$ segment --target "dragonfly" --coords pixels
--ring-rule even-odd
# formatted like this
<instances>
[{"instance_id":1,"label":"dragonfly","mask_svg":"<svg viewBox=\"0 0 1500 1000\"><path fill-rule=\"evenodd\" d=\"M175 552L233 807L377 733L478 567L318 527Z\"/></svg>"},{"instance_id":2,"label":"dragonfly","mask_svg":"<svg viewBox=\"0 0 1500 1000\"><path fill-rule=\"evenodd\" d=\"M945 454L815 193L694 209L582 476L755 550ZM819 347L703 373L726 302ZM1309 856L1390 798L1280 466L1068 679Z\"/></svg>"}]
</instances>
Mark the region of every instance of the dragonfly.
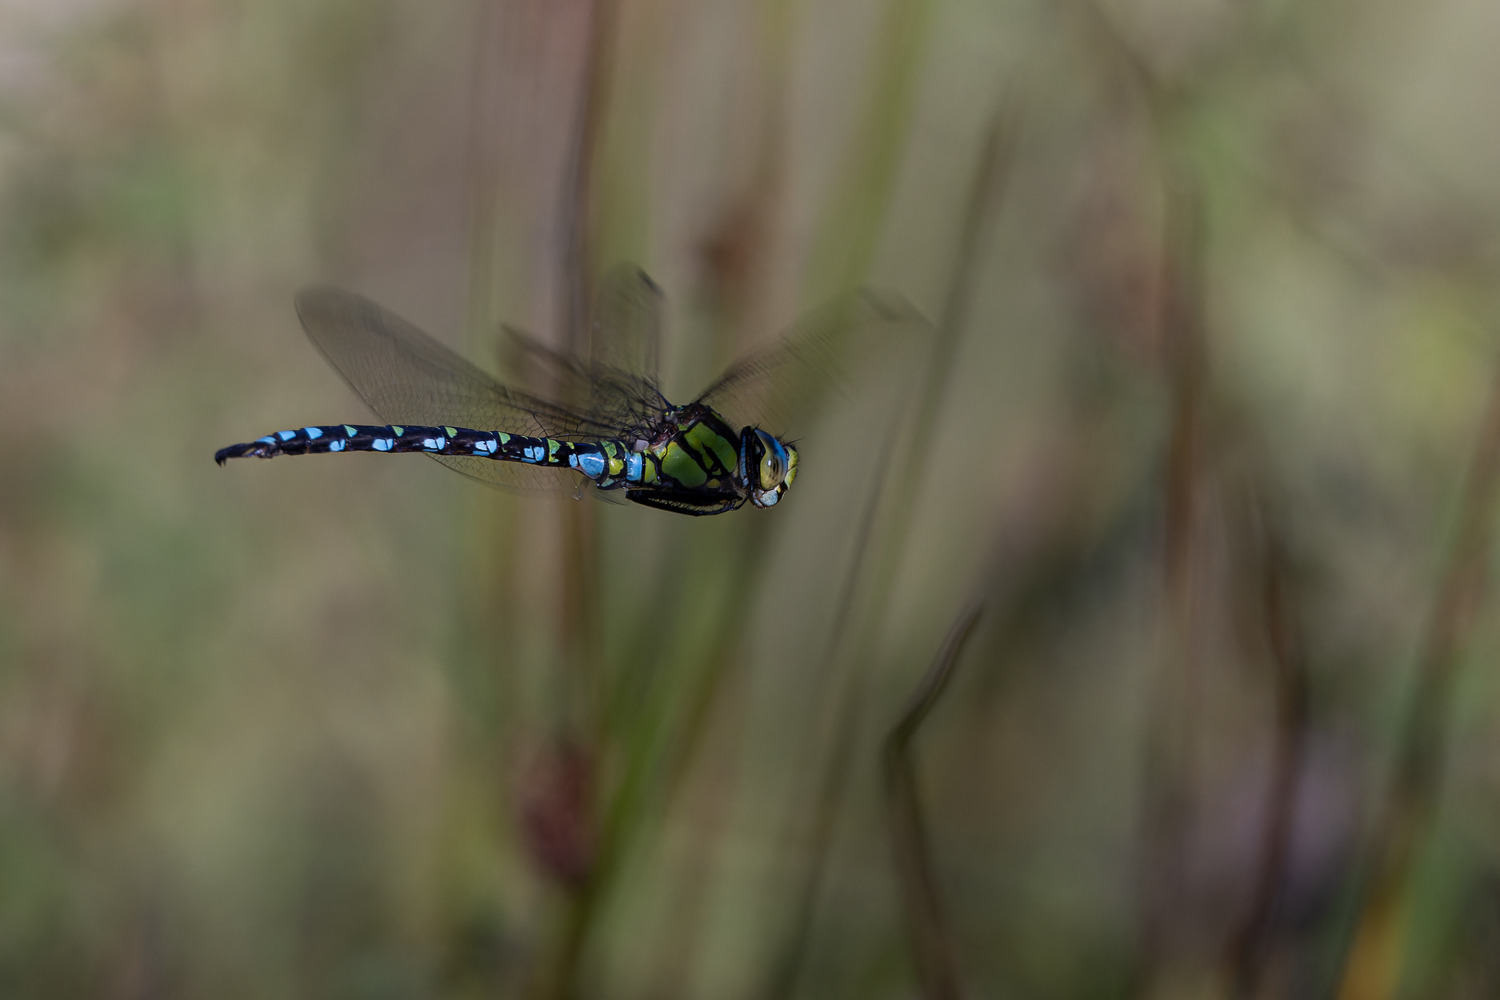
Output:
<instances>
[{"instance_id":1,"label":"dragonfly","mask_svg":"<svg viewBox=\"0 0 1500 1000\"><path fill-rule=\"evenodd\" d=\"M404 319L357 294L325 285L304 290L295 299L297 314L311 342L385 424L331 424L284 430L219 450L214 460L355 452L424 453L462 474L503 489L522 492L585 492L689 516L721 515L748 504L761 510L777 506L796 479L799 455L795 445L751 422L736 426L724 413L751 396L772 372L805 355L819 336L807 336L741 359L689 403L674 405L660 391L654 366L662 292L643 272L633 268L602 281L589 332L595 345L586 358L551 349L515 331L511 332L537 383L550 389L545 393L503 383Z\"/></svg>"}]
</instances>

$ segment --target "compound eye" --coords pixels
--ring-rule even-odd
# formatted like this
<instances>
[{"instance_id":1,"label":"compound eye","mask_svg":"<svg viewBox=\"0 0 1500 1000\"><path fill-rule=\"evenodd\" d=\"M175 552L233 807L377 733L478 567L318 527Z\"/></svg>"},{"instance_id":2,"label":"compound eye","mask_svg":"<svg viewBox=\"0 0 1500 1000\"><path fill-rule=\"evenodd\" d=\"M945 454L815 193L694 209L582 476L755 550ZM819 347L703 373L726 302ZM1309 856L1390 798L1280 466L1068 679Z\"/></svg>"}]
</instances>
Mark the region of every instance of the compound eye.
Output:
<instances>
[{"instance_id":1,"label":"compound eye","mask_svg":"<svg viewBox=\"0 0 1500 1000\"><path fill-rule=\"evenodd\" d=\"M758 429L755 432L762 446L762 455L759 467L759 489L764 490L773 489L780 485L786 473L785 451L782 445L767 433Z\"/></svg>"}]
</instances>

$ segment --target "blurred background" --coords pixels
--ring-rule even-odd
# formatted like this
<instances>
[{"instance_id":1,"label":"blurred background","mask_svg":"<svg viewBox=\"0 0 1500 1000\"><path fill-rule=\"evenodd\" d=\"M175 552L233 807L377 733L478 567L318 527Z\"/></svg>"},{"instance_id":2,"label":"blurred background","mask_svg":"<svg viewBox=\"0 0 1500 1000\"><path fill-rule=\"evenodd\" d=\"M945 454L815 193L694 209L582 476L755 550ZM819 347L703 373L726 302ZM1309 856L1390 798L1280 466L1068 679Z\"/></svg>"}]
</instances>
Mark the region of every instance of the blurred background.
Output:
<instances>
[{"instance_id":1,"label":"blurred background","mask_svg":"<svg viewBox=\"0 0 1500 1000\"><path fill-rule=\"evenodd\" d=\"M0 14L0 996L256 998L1483 997L1500 995L1500 618L1486 585L1500 454L1495 283L1500 270L1500 7L1483 0L985 0L315 0L4 0ZM492 369L509 323L566 347L580 290L620 260L641 264L666 291L665 391L684 402L725 362L855 288L876 287L928 319L884 377L859 365L802 435L802 471L782 507L704 519L489 491L415 455L212 464L214 449L286 427L369 419L364 407L302 337L290 296L316 280L361 290ZM851 328L848 354L880 354Z\"/></svg>"}]
</instances>

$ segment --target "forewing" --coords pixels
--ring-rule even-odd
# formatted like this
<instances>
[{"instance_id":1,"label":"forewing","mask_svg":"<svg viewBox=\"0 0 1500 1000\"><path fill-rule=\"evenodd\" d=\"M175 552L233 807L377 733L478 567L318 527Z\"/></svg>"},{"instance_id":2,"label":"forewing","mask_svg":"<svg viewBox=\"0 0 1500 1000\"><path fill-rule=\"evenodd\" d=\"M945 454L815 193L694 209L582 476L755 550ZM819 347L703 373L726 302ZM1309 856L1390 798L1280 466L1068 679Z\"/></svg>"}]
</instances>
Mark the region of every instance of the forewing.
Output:
<instances>
[{"instance_id":1,"label":"forewing","mask_svg":"<svg viewBox=\"0 0 1500 1000\"><path fill-rule=\"evenodd\" d=\"M569 409L509 388L395 314L358 295L329 287L316 287L302 291L296 298L297 311L309 339L371 409L386 423L458 427L562 438L588 436L593 430L588 421ZM464 456L430 456L449 467L480 482L514 492L577 492L580 477L570 471Z\"/></svg>"},{"instance_id":2,"label":"forewing","mask_svg":"<svg viewBox=\"0 0 1500 1000\"><path fill-rule=\"evenodd\" d=\"M443 425L561 438L587 437L599 433L590 420L574 410L506 386L397 315L356 294L325 286L304 290L296 298L298 315L310 340L361 398L385 421L398 424Z\"/></svg>"},{"instance_id":3,"label":"forewing","mask_svg":"<svg viewBox=\"0 0 1500 1000\"><path fill-rule=\"evenodd\" d=\"M742 357L700 394L697 401L712 407L737 427L748 423L783 437L800 433L826 400L844 393L856 368L872 362L889 365L915 362L930 330L929 324L900 297L860 293L821 307L793 326L777 343Z\"/></svg>"}]
</instances>

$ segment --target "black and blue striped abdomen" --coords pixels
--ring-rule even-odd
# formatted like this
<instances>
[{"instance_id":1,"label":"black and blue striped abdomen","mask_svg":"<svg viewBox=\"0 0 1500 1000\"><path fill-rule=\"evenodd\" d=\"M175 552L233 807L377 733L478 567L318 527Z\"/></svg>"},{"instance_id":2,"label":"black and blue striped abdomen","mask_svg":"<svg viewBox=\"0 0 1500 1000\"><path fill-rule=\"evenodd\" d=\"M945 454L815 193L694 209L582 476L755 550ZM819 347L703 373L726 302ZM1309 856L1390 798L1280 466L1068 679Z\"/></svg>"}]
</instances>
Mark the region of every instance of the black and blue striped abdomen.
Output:
<instances>
[{"instance_id":1,"label":"black and blue striped abdomen","mask_svg":"<svg viewBox=\"0 0 1500 1000\"><path fill-rule=\"evenodd\" d=\"M574 469L604 488L646 485L656 482L659 468L655 456L629 451L622 442L611 440L576 442L446 426L379 425L340 424L280 431L252 442L230 446L215 453L215 460L221 465L232 458L353 452L418 452L432 455L476 457L546 467Z\"/></svg>"}]
</instances>

